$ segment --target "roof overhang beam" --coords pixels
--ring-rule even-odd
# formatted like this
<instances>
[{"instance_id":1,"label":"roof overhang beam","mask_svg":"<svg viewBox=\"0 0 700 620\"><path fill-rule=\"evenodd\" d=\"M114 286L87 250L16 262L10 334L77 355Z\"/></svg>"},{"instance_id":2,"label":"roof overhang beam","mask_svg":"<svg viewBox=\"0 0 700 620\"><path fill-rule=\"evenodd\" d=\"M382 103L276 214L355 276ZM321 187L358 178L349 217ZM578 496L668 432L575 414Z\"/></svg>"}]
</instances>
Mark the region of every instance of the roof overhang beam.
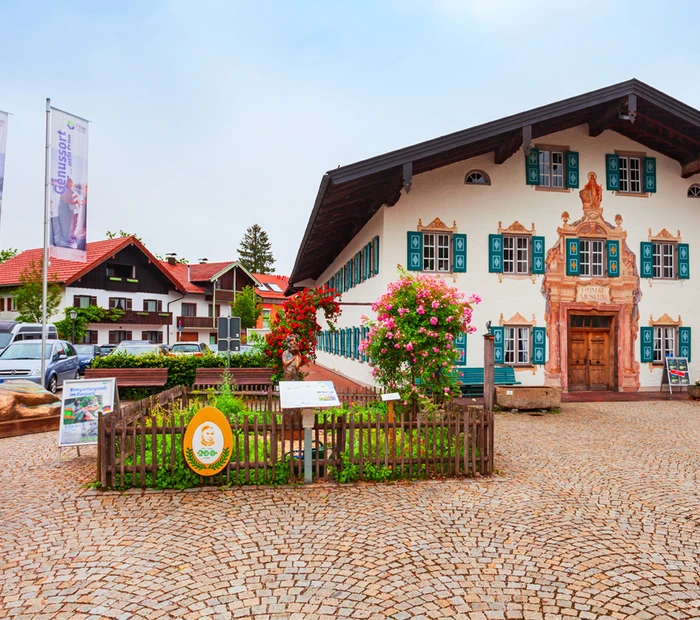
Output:
<instances>
[{"instance_id":1,"label":"roof overhang beam","mask_svg":"<svg viewBox=\"0 0 700 620\"><path fill-rule=\"evenodd\" d=\"M629 108L629 98L634 98L633 105L633 109L634 116L628 114L630 122L634 122L633 118L636 118L636 95L629 95L629 97L623 98L616 101L607 106L602 112L591 119L588 124L590 137L597 137L602 134L605 130L610 129L616 121L620 119L621 112L624 110L626 103Z\"/></svg>"},{"instance_id":2,"label":"roof overhang beam","mask_svg":"<svg viewBox=\"0 0 700 620\"><path fill-rule=\"evenodd\" d=\"M506 161L519 150L521 146L525 145L527 152L531 148L532 132L531 124L510 133L502 144L494 152L494 163L500 165Z\"/></svg>"},{"instance_id":3,"label":"roof overhang beam","mask_svg":"<svg viewBox=\"0 0 700 620\"><path fill-rule=\"evenodd\" d=\"M690 177L700 172L700 156L697 155L693 158L691 158L682 163L681 177L685 179Z\"/></svg>"}]
</instances>

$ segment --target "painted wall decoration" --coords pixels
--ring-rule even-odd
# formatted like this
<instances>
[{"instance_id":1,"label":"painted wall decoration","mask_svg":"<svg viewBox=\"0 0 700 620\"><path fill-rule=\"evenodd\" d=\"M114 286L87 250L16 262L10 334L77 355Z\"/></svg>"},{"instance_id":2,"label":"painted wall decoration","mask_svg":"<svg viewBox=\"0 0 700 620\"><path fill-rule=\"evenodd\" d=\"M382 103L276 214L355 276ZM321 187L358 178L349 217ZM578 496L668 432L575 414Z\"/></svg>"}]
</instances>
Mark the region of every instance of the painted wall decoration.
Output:
<instances>
[{"instance_id":1,"label":"painted wall decoration","mask_svg":"<svg viewBox=\"0 0 700 620\"><path fill-rule=\"evenodd\" d=\"M635 392L639 387L639 364L635 359L635 343L639 330L639 304L642 296L635 255L626 243L627 232L622 228L622 216L616 215L614 226L603 218L602 191L594 172L589 172L587 184L579 191L583 214L581 218L571 223L567 211L562 214L563 224L557 229L558 240L546 253L546 271L541 290L546 302L546 319L549 348L548 360L545 366L545 384L568 389L569 329L570 313L604 312L612 318L612 348L616 350L613 389ZM604 240L605 268L603 274L581 276L580 263L581 240Z\"/></svg>"}]
</instances>

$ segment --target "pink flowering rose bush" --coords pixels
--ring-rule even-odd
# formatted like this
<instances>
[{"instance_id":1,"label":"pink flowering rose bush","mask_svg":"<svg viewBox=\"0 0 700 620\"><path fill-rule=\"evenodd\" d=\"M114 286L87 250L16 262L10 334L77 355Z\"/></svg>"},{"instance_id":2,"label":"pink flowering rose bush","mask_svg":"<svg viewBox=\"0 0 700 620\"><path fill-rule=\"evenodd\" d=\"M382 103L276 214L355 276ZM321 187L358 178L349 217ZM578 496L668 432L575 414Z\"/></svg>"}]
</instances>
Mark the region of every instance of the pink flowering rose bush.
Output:
<instances>
[{"instance_id":1,"label":"pink flowering rose bush","mask_svg":"<svg viewBox=\"0 0 700 620\"><path fill-rule=\"evenodd\" d=\"M372 307L377 316L375 321L364 318L369 330L368 336L360 345L360 350L368 354L374 378L383 387L400 393L405 406L415 407L428 398L439 405L459 395L459 386L454 368L459 356L455 341L460 333L469 333L476 330L471 325L473 306L481 301L476 294L466 299L463 293L440 278L424 275L413 275L403 272L400 279L390 284L387 291Z\"/></svg>"}]
</instances>

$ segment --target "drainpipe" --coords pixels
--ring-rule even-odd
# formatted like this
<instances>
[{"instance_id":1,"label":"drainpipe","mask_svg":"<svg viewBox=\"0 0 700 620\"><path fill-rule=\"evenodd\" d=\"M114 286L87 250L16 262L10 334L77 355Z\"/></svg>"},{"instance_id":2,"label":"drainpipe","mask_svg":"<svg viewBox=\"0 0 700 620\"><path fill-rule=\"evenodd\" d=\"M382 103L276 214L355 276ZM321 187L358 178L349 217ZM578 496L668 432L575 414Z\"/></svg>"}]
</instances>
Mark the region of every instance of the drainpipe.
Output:
<instances>
[{"instance_id":1,"label":"drainpipe","mask_svg":"<svg viewBox=\"0 0 700 620\"><path fill-rule=\"evenodd\" d=\"M182 296L173 300L168 302L166 306L168 312L170 312L170 305L173 303L182 299L187 295L183 294ZM166 344L170 345L170 333L168 328L167 333L167 342ZM176 326L176 332L177 330L177 323Z\"/></svg>"}]
</instances>

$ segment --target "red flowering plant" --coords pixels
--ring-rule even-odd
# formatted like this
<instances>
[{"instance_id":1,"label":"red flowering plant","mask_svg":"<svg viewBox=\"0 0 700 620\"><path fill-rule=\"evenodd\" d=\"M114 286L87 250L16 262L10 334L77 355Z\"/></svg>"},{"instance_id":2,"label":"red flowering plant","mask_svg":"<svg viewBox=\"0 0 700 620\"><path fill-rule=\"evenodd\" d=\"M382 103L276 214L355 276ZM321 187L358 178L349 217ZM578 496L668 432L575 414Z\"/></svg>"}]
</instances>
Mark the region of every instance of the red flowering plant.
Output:
<instances>
[{"instance_id":1,"label":"red flowering plant","mask_svg":"<svg viewBox=\"0 0 700 620\"><path fill-rule=\"evenodd\" d=\"M429 402L440 404L460 394L455 367L460 356L455 343L460 334L473 332L477 329L471 325L473 306L482 300L476 294L465 300L465 294L438 277L423 275L414 276L402 271L400 279L390 284L387 291L371 308L377 315L376 321L364 318L369 330L368 336L359 346L368 355L375 380L384 387L401 394L404 405L414 409Z\"/></svg>"},{"instance_id":2,"label":"red flowering plant","mask_svg":"<svg viewBox=\"0 0 700 620\"><path fill-rule=\"evenodd\" d=\"M266 335L265 355L272 359L274 369L273 380L277 381L283 378L282 355L286 346L286 340L289 335L294 334L298 337L299 347L302 358L302 366L316 359L316 340L321 328L317 321L318 312L322 311L330 329L335 330L335 323L341 311L339 304L336 299L340 295L335 289L325 286L319 289L305 289L286 300L283 306L283 311L277 314L273 320L271 332Z\"/></svg>"}]
</instances>

